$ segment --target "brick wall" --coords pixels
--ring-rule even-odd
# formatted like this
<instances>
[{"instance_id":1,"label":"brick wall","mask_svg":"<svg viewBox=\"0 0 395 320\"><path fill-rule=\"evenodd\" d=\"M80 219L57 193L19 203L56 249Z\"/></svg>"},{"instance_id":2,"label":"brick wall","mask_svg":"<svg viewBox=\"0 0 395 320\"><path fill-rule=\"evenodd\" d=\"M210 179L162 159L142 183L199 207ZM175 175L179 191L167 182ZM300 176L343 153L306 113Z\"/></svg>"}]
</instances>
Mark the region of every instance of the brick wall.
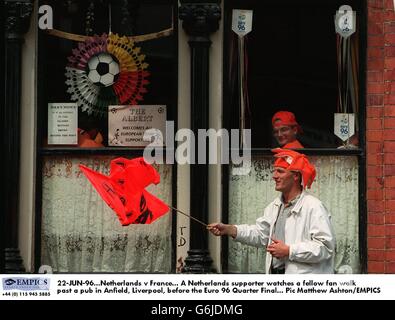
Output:
<instances>
[{"instance_id":1,"label":"brick wall","mask_svg":"<svg viewBox=\"0 0 395 320\"><path fill-rule=\"evenodd\" d=\"M368 0L368 37L367 60L367 129L366 133L367 147L367 197L368 219L368 273L395 273L395 16L393 0Z\"/></svg>"}]
</instances>

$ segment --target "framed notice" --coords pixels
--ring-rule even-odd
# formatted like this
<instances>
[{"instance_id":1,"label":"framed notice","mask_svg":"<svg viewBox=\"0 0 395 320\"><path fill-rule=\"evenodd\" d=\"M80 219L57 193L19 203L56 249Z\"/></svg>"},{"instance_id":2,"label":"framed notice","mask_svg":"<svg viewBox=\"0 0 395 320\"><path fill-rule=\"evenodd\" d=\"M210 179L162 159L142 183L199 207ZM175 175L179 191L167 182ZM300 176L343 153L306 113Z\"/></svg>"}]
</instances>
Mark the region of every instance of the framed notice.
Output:
<instances>
[{"instance_id":1,"label":"framed notice","mask_svg":"<svg viewBox=\"0 0 395 320\"><path fill-rule=\"evenodd\" d=\"M154 137L156 142L163 146L166 132L166 105L130 105L128 106L109 106L109 135L108 140L109 146L119 146L142 147L146 146L152 142L150 141L144 141L143 137L146 130L153 129L158 129L158 137Z\"/></svg>"},{"instance_id":2,"label":"framed notice","mask_svg":"<svg viewBox=\"0 0 395 320\"><path fill-rule=\"evenodd\" d=\"M60 145L58 144L76 145L78 144L77 130L78 120L78 109L76 103L48 103L48 143L49 145L53 144Z\"/></svg>"}]
</instances>

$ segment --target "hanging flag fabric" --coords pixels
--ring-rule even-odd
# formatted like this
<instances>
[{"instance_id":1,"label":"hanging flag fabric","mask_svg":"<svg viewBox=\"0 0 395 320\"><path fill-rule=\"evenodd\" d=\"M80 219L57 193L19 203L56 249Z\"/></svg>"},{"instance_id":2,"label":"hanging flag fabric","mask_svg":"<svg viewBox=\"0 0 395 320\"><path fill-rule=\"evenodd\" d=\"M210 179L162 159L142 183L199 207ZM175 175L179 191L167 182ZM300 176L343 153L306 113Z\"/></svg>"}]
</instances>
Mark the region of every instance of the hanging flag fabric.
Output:
<instances>
[{"instance_id":1,"label":"hanging flag fabric","mask_svg":"<svg viewBox=\"0 0 395 320\"><path fill-rule=\"evenodd\" d=\"M169 211L169 206L145 190L150 184L158 184L160 181L160 177L156 170L142 158L131 159L118 158L111 161L110 166L110 175L106 176L80 164L80 168L98 192L103 199L116 213L122 225L137 224L149 224L157 219Z\"/></svg>"},{"instance_id":2,"label":"hanging flag fabric","mask_svg":"<svg viewBox=\"0 0 395 320\"><path fill-rule=\"evenodd\" d=\"M103 199L109 206L112 209L116 212L120 220L122 225L127 225L127 220L125 212L125 208L121 200L122 196L117 192L116 192L112 181L108 177L89 168L82 165L80 165L80 169L85 175L100 195Z\"/></svg>"}]
</instances>

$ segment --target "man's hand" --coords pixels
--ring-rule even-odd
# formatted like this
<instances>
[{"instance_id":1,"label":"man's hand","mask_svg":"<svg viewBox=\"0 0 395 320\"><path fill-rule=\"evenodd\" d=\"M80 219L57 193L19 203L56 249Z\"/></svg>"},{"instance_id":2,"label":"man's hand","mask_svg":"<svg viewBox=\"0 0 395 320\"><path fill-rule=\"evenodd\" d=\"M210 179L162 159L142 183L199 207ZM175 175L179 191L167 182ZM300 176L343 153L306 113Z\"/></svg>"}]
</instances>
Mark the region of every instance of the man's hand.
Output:
<instances>
[{"instance_id":1,"label":"man's hand","mask_svg":"<svg viewBox=\"0 0 395 320\"><path fill-rule=\"evenodd\" d=\"M287 245L283 242L274 238L272 238L272 242L267 248L267 252L269 252L273 257L277 258L281 258L288 257L289 255L289 246Z\"/></svg>"},{"instance_id":2,"label":"man's hand","mask_svg":"<svg viewBox=\"0 0 395 320\"><path fill-rule=\"evenodd\" d=\"M207 226L207 228L210 232L216 236L228 235L233 237L234 238L236 237L237 233L237 228L233 225L226 224L220 223L212 223Z\"/></svg>"}]
</instances>

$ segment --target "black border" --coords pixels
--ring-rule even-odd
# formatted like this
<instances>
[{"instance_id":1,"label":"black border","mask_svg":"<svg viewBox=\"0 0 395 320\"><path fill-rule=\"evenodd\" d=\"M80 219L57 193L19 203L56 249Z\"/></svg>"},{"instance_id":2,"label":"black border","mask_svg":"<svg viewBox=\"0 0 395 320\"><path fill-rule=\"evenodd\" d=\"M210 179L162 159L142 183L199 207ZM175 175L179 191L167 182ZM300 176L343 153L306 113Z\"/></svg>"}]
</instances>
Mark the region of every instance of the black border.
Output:
<instances>
[{"instance_id":1,"label":"black border","mask_svg":"<svg viewBox=\"0 0 395 320\"><path fill-rule=\"evenodd\" d=\"M366 198L367 190L366 155L366 121L367 117L366 98L367 91L366 86L367 60L367 36L368 32L367 28L368 18L368 5L367 0L361 0L361 12L359 42L359 61L360 87L359 91L360 111L361 116L359 118L359 125L360 131L359 133L360 145L364 147L363 151L359 157L359 203L358 201L359 209L359 249L361 269L361 273L367 273L367 264L368 260L367 249L367 202Z\"/></svg>"},{"instance_id":2,"label":"black border","mask_svg":"<svg viewBox=\"0 0 395 320\"><path fill-rule=\"evenodd\" d=\"M301 150L301 152L308 155L327 156L333 155L358 156L358 176L359 182L358 186L359 194L358 200L359 212L359 253L361 273L367 273L367 207L366 196L367 188L366 165L366 74L367 68L366 64L367 54L367 0L361 0L360 8L361 12L360 17L359 48L359 69L360 79L359 99L360 103L359 132L359 145L364 147L358 149L352 150L325 148L306 148ZM229 130L231 122L230 114L225 107L230 105L230 96L227 92L226 84L229 77L228 69L229 55L229 50L224 50L223 69L223 126ZM222 203L223 223L229 223L229 165L222 165L222 182L223 190ZM223 274L228 272L229 239L225 237L221 239L221 265ZM231 15L226 13L234 8L234 1L225 1L224 6L224 26L228 26L231 21ZM261 148L257 149L251 149L251 156L268 155L272 155L271 148ZM225 49L229 47L229 40L224 36L223 45ZM304 0L307 4L312 0ZM316 1L313 5L317 5Z\"/></svg>"},{"instance_id":3,"label":"black border","mask_svg":"<svg viewBox=\"0 0 395 320\"><path fill-rule=\"evenodd\" d=\"M0 37L0 85L0 120L3 125L4 117L3 111L5 107L5 84L4 80L5 64L5 14L4 1L0 1L0 30L2 30L2 33ZM0 213L0 274L3 274L5 271L5 236L6 230L5 221L5 217L4 213ZM0 202L7 201L4 198L4 194L2 191L0 198ZM3 163L3 157L1 157L1 168L4 168ZM3 147L5 142L2 135ZM3 172L0 175L3 178ZM4 179L0 180L4 181Z\"/></svg>"}]
</instances>

